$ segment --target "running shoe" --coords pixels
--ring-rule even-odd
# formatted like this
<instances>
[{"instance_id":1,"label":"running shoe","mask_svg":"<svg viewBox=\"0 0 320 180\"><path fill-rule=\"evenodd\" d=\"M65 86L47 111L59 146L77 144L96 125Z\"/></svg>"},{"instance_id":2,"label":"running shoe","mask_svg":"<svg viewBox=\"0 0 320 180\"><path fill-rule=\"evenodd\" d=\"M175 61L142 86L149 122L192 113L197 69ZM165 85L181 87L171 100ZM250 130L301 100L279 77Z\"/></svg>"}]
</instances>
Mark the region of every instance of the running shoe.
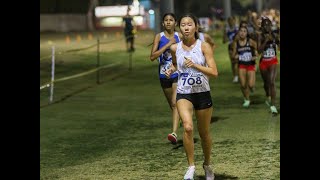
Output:
<instances>
[{"instance_id":1,"label":"running shoe","mask_svg":"<svg viewBox=\"0 0 320 180\"><path fill-rule=\"evenodd\" d=\"M168 134L168 140L171 141L172 144L176 144L177 142L177 137L176 133L172 132L174 133Z\"/></svg>"},{"instance_id":2,"label":"running shoe","mask_svg":"<svg viewBox=\"0 0 320 180\"><path fill-rule=\"evenodd\" d=\"M195 166L189 166L187 171L184 176L184 180L194 180L195 168Z\"/></svg>"},{"instance_id":3,"label":"running shoe","mask_svg":"<svg viewBox=\"0 0 320 180\"><path fill-rule=\"evenodd\" d=\"M275 106L270 106L271 113L275 115L279 113L278 112Z\"/></svg>"},{"instance_id":4,"label":"running shoe","mask_svg":"<svg viewBox=\"0 0 320 180\"><path fill-rule=\"evenodd\" d=\"M233 83L238 83L238 76L235 76L233 79Z\"/></svg>"},{"instance_id":5,"label":"running shoe","mask_svg":"<svg viewBox=\"0 0 320 180\"><path fill-rule=\"evenodd\" d=\"M244 102L242 106L246 108L248 108L250 104L250 100L244 100Z\"/></svg>"},{"instance_id":6,"label":"running shoe","mask_svg":"<svg viewBox=\"0 0 320 180\"><path fill-rule=\"evenodd\" d=\"M214 173L210 165L204 165L203 163L203 168L205 172L205 176L206 180L214 180L215 176L214 177Z\"/></svg>"}]
</instances>

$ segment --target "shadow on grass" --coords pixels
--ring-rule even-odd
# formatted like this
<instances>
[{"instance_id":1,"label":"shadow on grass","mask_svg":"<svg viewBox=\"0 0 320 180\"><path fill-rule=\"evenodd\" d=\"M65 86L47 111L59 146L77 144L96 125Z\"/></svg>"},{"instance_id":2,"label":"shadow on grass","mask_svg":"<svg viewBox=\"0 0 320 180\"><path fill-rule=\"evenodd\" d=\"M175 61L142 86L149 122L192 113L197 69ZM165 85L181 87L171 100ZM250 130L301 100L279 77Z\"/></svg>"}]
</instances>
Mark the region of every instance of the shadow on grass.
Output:
<instances>
[{"instance_id":1,"label":"shadow on grass","mask_svg":"<svg viewBox=\"0 0 320 180\"><path fill-rule=\"evenodd\" d=\"M40 105L40 108L43 108L48 106L51 105L62 102L71 97L87 90L91 88L93 88L97 86L107 82L110 81L114 80L127 74L128 73L119 73L117 74L116 74L110 78L104 81L100 81L99 83L82 88L79 89L65 95L59 99L54 101L51 103L47 103Z\"/></svg>"},{"instance_id":2,"label":"shadow on grass","mask_svg":"<svg viewBox=\"0 0 320 180\"><path fill-rule=\"evenodd\" d=\"M228 117L222 117L218 116L215 116L211 117L211 122L209 123L213 123L216 122L220 120L224 120L230 118Z\"/></svg>"},{"instance_id":3,"label":"shadow on grass","mask_svg":"<svg viewBox=\"0 0 320 180\"><path fill-rule=\"evenodd\" d=\"M255 94L252 94L254 95L250 95L251 102L250 103L251 105L264 104L265 102L265 98L266 97Z\"/></svg>"},{"instance_id":4,"label":"shadow on grass","mask_svg":"<svg viewBox=\"0 0 320 180\"><path fill-rule=\"evenodd\" d=\"M43 108L48 106L51 105L61 102L75 95L85 91L90 88L95 87L93 86L88 86L83 88L82 88L78 90L74 91L73 92L63 96L63 97L59 99L52 102L53 103L48 103L41 105L40 104L40 108Z\"/></svg>"},{"instance_id":5,"label":"shadow on grass","mask_svg":"<svg viewBox=\"0 0 320 180\"><path fill-rule=\"evenodd\" d=\"M213 179L218 180L226 180L235 179L239 179L239 178L234 176L223 174L215 174L215 178ZM205 176L201 175L202 176L197 176L197 179L200 180L205 180L206 179Z\"/></svg>"},{"instance_id":6,"label":"shadow on grass","mask_svg":"<svg viewBox=\"0 0 320 180\"><path fill-rule=\"evenodd\" d=\"M171 149L178 149L182 147L183 147L183 140L178 140L176 144L174 145L176 146ZM194 143L196 143L200 140L198 138L194 138Z\"/></svg>"}]
</instances>

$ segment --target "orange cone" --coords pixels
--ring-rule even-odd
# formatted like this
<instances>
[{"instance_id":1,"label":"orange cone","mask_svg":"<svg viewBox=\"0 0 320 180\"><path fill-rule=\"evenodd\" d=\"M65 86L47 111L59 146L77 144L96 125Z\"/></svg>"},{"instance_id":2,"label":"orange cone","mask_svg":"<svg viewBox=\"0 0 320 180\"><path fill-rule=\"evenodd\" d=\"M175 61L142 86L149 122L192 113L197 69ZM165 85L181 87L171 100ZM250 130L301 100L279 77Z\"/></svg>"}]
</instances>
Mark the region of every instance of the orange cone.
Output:
<instances>
[{"instance_id":1,"label":"orange cone","mask_svg":"<svg viewBox=\"0 0 320 180\"><path fill-rule=\"evenodd\" d=\"M79 35L78 34L76 38L77 42L80 42L81 40L81 36Z\"/></svg>"},{"instance_id":2,"label":"orange cone","mask_svg":"<svg viewBox=\"0 0 320 180\"><path fill-rule=\"evenodd\" d=\"M93 37L92 33L88 33L88 40L92 40L93 38Z\"/></svg>"},{"instance_id":3,"label":"orange cone","mask_svg":"<svg viewBox=\"0 0 320 180\"><path fill-rule=\"evenodd\" d=\"M70 42L70 37L67 35L65 39L65 41L68 45Z\"/></svg>"}]
</instances>

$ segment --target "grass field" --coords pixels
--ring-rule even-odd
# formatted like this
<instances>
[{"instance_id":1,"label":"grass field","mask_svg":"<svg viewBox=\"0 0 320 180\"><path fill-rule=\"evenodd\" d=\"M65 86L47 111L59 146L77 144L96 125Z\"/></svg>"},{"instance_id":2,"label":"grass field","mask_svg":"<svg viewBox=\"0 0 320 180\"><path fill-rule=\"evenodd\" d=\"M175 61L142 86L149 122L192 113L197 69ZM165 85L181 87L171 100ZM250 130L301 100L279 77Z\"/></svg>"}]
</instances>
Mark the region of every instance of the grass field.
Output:
<instances>
[{"instance_id":1,"label":"grass field","mask_svg":"<svg viewBox=\"0 0 320 180\"><path fill-rule=\"evenodd\" d=\"M51 45L55 46L56 51L62 53L56 55L56 79L87 71L96 67L97 51L96 47L81 51L64 53L68 50L87 47L96 43L96 37L100 37L100 42L107 42L100 45L100 66L115 63L119 65L100 71L100 84L96 84L96 73L89 74L81 77L55 83L54 88L54 103L48 105L49 93L47 88L40 91L40 179L45 180L53 179L68 180L121 180L126 179L135 180L146 179L176 180L182 179L187 167L186 155L182 143L182 127L178 128L178 145L171 145L166 138L171 129L171 119L170 110L161 89L157 75L157 63L149 60L150 49L153 36L152 32L139 32L136 44L136 50L132 57L132 70L128 71L129 63L129 54L125 52L125 45L121 34L116 33L94 32L92 41L86 38L87 33L79 33L82 37L82 41L76 42L77 33L60 34L48 33L40 34L40 57L45 57L51 54ZM214 39L218 46L215 52L215 59L218 67L219 75L218 79L210 78L211 93L214 104L214 112L211 125L211 133L213 141L212 159L216 180L239 179L280 179L280 115L273 117L264 103L265 97L260 74L257 72L256 92L252 97L252 104L249 109L242 109L243 100L239 85L232 83L230 63L227 54L227 44L222 44L221 34L216 33ZM204 173L201 167L203 160L199 136L195 128L195 155L197 179L204 179ZM51 57L40 60L40 86L50 80ZM277 106L280 111L280 69L278 69L278 76L276 81L277 91ZM71 41L68 45L64 38L69 35Z\"/></svg>"}]
</instances>

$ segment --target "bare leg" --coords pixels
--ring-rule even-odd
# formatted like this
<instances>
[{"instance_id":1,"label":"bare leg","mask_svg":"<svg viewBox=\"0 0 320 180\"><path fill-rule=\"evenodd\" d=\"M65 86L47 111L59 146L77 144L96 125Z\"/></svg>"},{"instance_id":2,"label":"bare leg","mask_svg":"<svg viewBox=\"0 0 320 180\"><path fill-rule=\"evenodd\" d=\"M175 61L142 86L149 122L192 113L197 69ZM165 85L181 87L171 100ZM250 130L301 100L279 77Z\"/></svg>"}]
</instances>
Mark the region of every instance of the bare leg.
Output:
<instances>
[{"instance_id":1,"label":"bare leg","mask_svg":"<svg viewBox=\"0 0 320 180\"><path fill-rule=\"evenodd\" d=\"M249 90L247 80L247 70L245 69L239 69L239 76L240 82L240 86L243 96L246 100L250 100L249 97Z\"/></svg>"},{"instance_id":2,"label":"bare leg","mask_svg":"<svg viewBox=\"0 0 320 180\"><path fill-rule=\"evenodd\" d=\"M214 109L210 107L210 108L200 110L196 110L195 113L195 114L197 118L197 122L199 134L201 139L201 143L204 155L204 165L210 165L211 162L210 161L212 145L212 141L210 133L210 123L213 110Z\"/></svg>"},{"instance_id":3,"label":"bare leg","mask_svg":"<svg viewBox=\"0 0 320 180\"><path fill-rule=\"evenodd\" d=\"M229 52L229 58L231 63L231 67L232 73L234 80L236 79L234 78L238 76L238 64L232 57L232 51L229 50L228 54ZM237 81L233 81L236 82L237 82Z\"/></svg>"},{"instance_id":4,"label":"bare leg","mask_svg":"<svg viewBox=\"0 0 320 180\"><path fill-rule=\"evenodd\" d=\"M270 96L270 90L269 85L271 80L269 74L268 70L266 69L260 69L260 73L263 80L265 93L267 98L268 97Z\"/></svg>"},{"instance_id":5,"label":"bare leg","mask_svg":"<svg viewBox=\"0 0 320 180\"><path fill-rule=\"evenodd\" d=\"M254 71L248 71L247 74L248 76L247 77L248 79L247 80L249 89L253 90L255 88L256 74L255 76L256 72Z\"/></svg>"},{"instance_id":6,"label":"bare leg","mask_svg":"<svg viewBox=\"0 0 320 180\"><path fill-rule=\"evenodd\" d=\"M271 105L275 105L276 99L276 92L275 81L277 73L277 64L274 64L270 66L268 70L269 70L270 81L269 88L270 88L269 90L271 97Z\"/></svg>"},{"instance_id":7,"label":"bare leg","mask_svg":"<svg viewBox=\"0 0 320 180\"><path fill-rule=\"evenodd\" d=\"M129 49L129 43L127 39L126 41L126 46L127 52Z\"/></svg>"},{"instance_id":8,"label":"bare leg","mask_svg":"<svg viewBox=\"0 0 320 180\"><path fill-rule=\"evenodd\" d=\"M179 116L176 105L176 93L177 83L173 83L172 88L168 88L164 89L163 90L164 93L170 108L171 108L172 112L172 119L173 127L172 132L176 133L178 128L179 120Z\"/></svg>"},{"instance_id":9,"label":"bare leg","mask_svg":"<svg viewBox=\"0 0 320 180\"><path fill-rule=\"evenodd\" d=\"M184 129L183 138L183 143L186 153L189 167L194 165L194 150L193 131L193 123L192 119L193 113L193 106L191 102L185 99L181 99L177 101L177 105L179 114L183 122Z\"/></svg>"},{"instance_id":10,"label":"bare leg","mask_svg":"<svg viewBox=\"0 0 320 180\"><path fill-rule=\"evenodd\" d=\"M172 86L172 96L171 100L172 104L172 109L173 113L172 111L173 127L173 132L176 132L178 128L179 123L179 119L180 119L178 111L176 105L176 98L177 92L176 94L177 87L177 83L173 83Z\"/></svg>"},{"instance_id":11,"label":"bare leg","mask_svg":"<svg viewBox=\"0 0 320 180\"><path fill-rule=\"evenodd\" d=\"M232 62L232 72L234 77L238 75L238 63L234 62Z\"/></svg>"},{"instance_id":12,"label":"bare leg","mask_svg":"<svg viewBox=\"0 0 320 180\"><path fill-rule=\"evenodd\" d=\"M131 50L134 50L134 37L132 37L131 44ZM133 34L132 36L134 36Z\"/></svg>"}]
</instances>

